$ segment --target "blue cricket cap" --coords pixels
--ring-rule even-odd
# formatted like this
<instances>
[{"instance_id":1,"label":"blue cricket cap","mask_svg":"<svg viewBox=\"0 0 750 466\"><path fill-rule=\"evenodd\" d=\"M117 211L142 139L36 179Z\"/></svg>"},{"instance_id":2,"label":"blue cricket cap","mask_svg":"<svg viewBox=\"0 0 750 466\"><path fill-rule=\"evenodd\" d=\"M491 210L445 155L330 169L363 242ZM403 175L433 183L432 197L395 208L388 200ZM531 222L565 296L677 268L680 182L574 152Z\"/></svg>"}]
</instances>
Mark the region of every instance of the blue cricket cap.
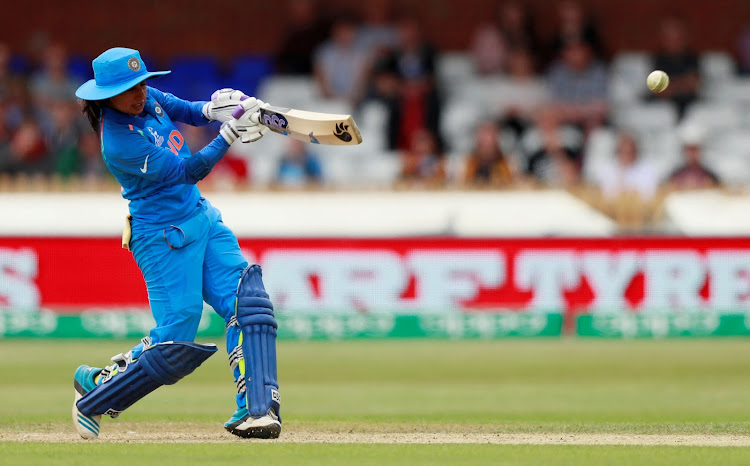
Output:
<instances>
[{"instance_id":1,"label":"blue cricket cap","mask_svg":"<svg viewBox=\"0 0 750 466\"><path fill-rule=\"evenodd\" d=\"M86 100L103 100L114 96L126 91L146 79L167 74L172 71L148 72L138 50L116 47L106 51L93 60L92 64L95 78L88 81L79 87L75 94L78 98Z\"/></svg>"}]
</instances>

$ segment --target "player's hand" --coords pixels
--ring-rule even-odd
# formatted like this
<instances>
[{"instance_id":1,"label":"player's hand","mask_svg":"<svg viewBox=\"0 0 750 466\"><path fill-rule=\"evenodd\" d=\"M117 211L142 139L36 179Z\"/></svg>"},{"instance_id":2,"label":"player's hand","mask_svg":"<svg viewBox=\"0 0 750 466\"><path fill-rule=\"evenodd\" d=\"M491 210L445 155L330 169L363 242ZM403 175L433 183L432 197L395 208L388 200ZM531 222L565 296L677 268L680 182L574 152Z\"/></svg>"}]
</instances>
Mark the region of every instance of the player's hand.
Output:
<instances>
[{"instance_id":1,"label":"player's hand","mask_svg":"<svg viewBox=\"0 0 750 466\"><path fill-rule=\"evenodd\" d=\"M236 107L244 101L250 98L241 91L229 88L225 88L214 92L211 97L211 101L207 102L203 107L202 112L205 118L211 121L217 121L226 122L233 118L232 114Z\"/></svg>"},{"instance_id":2,"label":"player's hand","mask_svg":"<svg viewBox=\"0 0 750 466\"><path fill-rule=\"evenodd\" d=\"M264 136L270 130L259 123L260 114L259 110L265 103L253 97L244 100L240 105L236 106L232 113L232 119L224 123L221 128L220 133L229 144L233 143L238 138L244 143L255 142Z\"/></svg>"}]
</instances>

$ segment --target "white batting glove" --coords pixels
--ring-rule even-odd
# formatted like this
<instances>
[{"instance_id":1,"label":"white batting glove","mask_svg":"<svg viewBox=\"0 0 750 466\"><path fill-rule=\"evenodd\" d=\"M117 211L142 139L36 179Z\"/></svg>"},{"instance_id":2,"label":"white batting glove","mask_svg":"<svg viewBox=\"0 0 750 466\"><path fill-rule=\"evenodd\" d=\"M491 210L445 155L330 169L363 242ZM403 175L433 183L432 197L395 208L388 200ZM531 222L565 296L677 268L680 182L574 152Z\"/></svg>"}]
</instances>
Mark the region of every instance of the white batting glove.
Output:
<instances>
[{"instance_id":1,"label":"white batting glove","mask_svg":"<svg viewBox=\"0 0 750 466\"><path fill-rule=\"evenodd\" d=\"M259 122L260 115L259 108L266 103L252 97L250 97L237 106L232 113L232 118L221 125L220 133L227 143L231 144L239 138L244 143L255 142L264 136L270 130L265 126L261 125Z\"/></svg>"},{"instance_id":2,"label":"white batting glove","mask_svg":"<svg viewBox=\"0 0 750 466\"><path fill-rule=\"evenodd\" d=\"M233 118L232 113L238 105L250 98L241 91L228 88L224 88L213 93L211 97L211 101L207 102L203 107L202 112L205 118L211 121L217 121L226 122Z\"/></svg>"}]
</instances>

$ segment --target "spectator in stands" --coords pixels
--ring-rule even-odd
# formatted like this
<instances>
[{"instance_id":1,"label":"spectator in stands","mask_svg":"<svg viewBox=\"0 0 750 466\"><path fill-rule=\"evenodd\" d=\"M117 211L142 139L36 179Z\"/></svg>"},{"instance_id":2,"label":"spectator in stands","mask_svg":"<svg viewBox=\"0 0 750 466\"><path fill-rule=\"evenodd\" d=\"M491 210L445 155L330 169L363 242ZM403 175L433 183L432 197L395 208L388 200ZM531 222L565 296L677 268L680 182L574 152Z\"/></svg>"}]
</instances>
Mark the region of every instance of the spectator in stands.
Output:
<instances>
[{"instance_id":1,"label":"spectator in stands","mask_svg":"<svg viewBox=\"0 0 750 466\"><path fill-rule=\"evenodd\" d=\"M743 74L746 75L750 74L750 25L747 25L740 35L737 41L738 71Z\"/></svg>"},{"instance_id":2,"label":"spectator in stands","mask_svg":"<svg viewBox=\"0 0 750 466\"><path fill-rule=\"evenodd\" d=\"M677 105L680 117L684 116L687 107L697 99L700 81L698 57L695 52L691 50L689 45L687 27L681 19L674 17L668 17L662 21L660 29L660 50L654 58L654 68L666 72L670 78L670 83L667 89L659 94L652 94L653 98L670 100Z\"/></svg>"},{"instance_id":3,"label":"spectator in stands","mask_svg":"<svg viewBox=\"0 0 750 466\"><path fill-rule=\"evenodd\" d=\"M392 5L392 0L369 0L366 2L362 3L362 10L363 22L358 28L356 36L356 44L359 49L363 51L372 61L384 55L389 50L395 47L398 41L398 32L395 24L391 21Z\"/></svg>"},{"instance_id":4,"label":"spectator in stands","mask_svg":"<svg viewBox=\"0 0 750 466\"><path fill-rule=\"evenodd\" d=\"M443 186L446 181L446 174L444 157L438 148L435 136L428 129L420 129L414 133L410 149L401 152L402 167L396 187L419 188L434 188Z\"/></svg>"},{"instance_id":5,"label":"spectator in stands","mask_svg":"<svg viewBox=\"0 0 750 466\"><path fill-rule=\"evenodd\" d=\"M9 46L7 44L0 42L0 100L7 99L15 77L12 72L10 65L11 53Z\"/></svg>"},{"instance_id":6,"label":"spectator in stands","mask_svg":"<svg viewBox=\"0 0 750 466\"><path fill-rule=\"evenodd\" d=\"M581 42L585 44L590 48L594 55L600 58L604 55L600 36L593 21L588 17L580 3L572 0L566 0L558 3L558 29L553 39L550 49L550 58L553 60L559 57L564 51L567 45L571 42Z\"/></svg>"},{"instance_id":7,"label":"spectator in stands","mask_svg":"<svg viewBox=\"0 0 750 466\"><path fill-rule=\"evenodd\" d=\"M518 2L500 2L497 8L497 17L495 21L481 24L475 31L472 41L471 50L476 72L481 75L487 75L507 72L510 50L527 50L533 57L539 53L539 42L536 36L527 10Z\"/></svg>"},{"instance_id":8,"label":"spectator in stands","mask_svg":"<svg viewBox=\"0 0 750 466\"><path fill-rule=\"evenodd\" d=\"M52 43L44 49L42 68L31 77L29 85L34 105L39 113L49 101L64 101L75 102L75 91L80 83L70 76L67 69L68 63L67 51L61 43Z\"/></svg>"},{"instance_id":9,"label":"spectator in stands","mask_svg":"<svg viewBox=\"0 0 750 466\"><path fill-rule=\"evenodd\" d=\"M323 20L319 13L321 10L318 0L287 0L285 10L288 23L280 28L287 32L281 43L276 55L275 65L276 73L290 75L311 75L313 71L312 59L314 52L328 37L329 25L327 21Z\"/></svg>"},{"instance_id":10,"label":"spectator in stands","mask_svg":"<svg viewBox=\"0 0 750 466\"><path fill-rule=\"evenodd\" d=\"M330 40L326 41L315 53L314 64L314 72L320 93L325 98L341 99L353 104L358 103L364 93L369 64L369 58L364 50L356 46L356 25L350 17L344 15L333 24Z\"/></svg>"},{"instance_id":11,"label":"spectator in stands","mask_svg":"<svg viewBox=\"0 0 750 466\"><path fill-rule=\"evenodd\" d=\"M11 136L11 132L8 126L6 118L7 104L1 97L0 99L0 174L5 174L13 172L15 167L15 158L14 158L10 148Z\"/></svg>"},{"instance_id":12,"label":"spectator in stands","mask_svg":"<svg viewBox=\"0 0 750 466\"><path fill-rule=\"evenodd\" d=\"M79 171L83 181L88 184L93 184L105 179L114 179L104 164L101 154L100 142L98 136L93 131L83 131L78 140L78 145L77 150L80 162Z\"/></svg>"},{"instance_id":13,"label":"spectator in stands","mask_svg":"<svg viewBox=\"0 0 750 466\"><path fill-rule=\"evenodd\" d=\"M521 2L515 1L499 2L499 28L502 33L506 45L511 49L526 49L534 56L540 53L540 42L535 32L530 13Z\"/></svg>"},{"instance_id":14,"label":"spectator in stands","mask_svg":"<svg viewBox=\"0 0 750 466\"><path fill-rule=\"evenodd\" d=\"M319 158L310 149L310 145L298 140L289 138L286 150L281 157L276 175L275 184L281 187L288 188L305 188L321 186L323 182L323 174L321 164Z\"/></svg>"},{"instance_id":15,"label":"spectator in stands","mask_svg":"<svg viewBox=\"0 0 750 466\"><path fill-rule=\"evenodd\" d=\"M22 76L15 73L11 67L11 52L9 47L4 43L0 43L0 103L3 107L0 117L2 118L0 124L5 126L5 131L11 131L20 125L24 117L24 113L28 104L28 92L26 83Z\"/></svg>"},{"instance_id":16,"label":"spectator in stands","mask_svg":"<svg viewBox=\"0 0 750 466\"><path fill-rule=\"evenodd\" d=\"M493 89L493 95L489 98L494 98L496 107L495 114L503 127L511 130L520 138L533 123L534 116L541 107L548 103L549 97L545 83L535 72L533 58L528 50L520 48L511 50L509 54L507 79L498 82Z\"/></svg>"},{"instance_id":17,"label":"spectator in stands","mask_svg":"<svg viewBox=\"0 0 750 466\"><path fill-rule=\"evenodd\" d=\"M410 149L410 142L416 133L426 127L436 139L438 148L442 149L443 145L439 130L440 108L440 100L435 80L435 50L422 35L419 24L415 19L407 17L399 21L399 42L397 47L393 50L376 65L376 81L380 81L380 91L384 87L387 91L385 95L378 94L377 98L384 101L389 109L389 145L391 149Z\"/></svg>"},{"instance_id":18,"label":"spectator in stands","mask_svg":"<svg viewBox=\"0 0 750 466\"><path fill-rule=\"evenodd\" d=\"M474 32L472 42L470 47L470 51L474 67L474 72L478 75L485 76L505 73L506 63L507 46L501 33L497 26L489 23L485 23L480 25Z\"/></svg>"},{"instance_id":19,"label":"spectator in stands","mask_svg":"<svg viewBox=\"0 0 750 466\"><path fill-rule=\"evenodd\" d=\"M702 131L698 128L688 127L683 129L682 134L684 164L676 169L668 178L667 183L670 189L684 190L697 189L716 188L721 184L718 176L701 162L702 154L702 142L703 136Z\"/></svg>"},{"instance_id":20,"label":"spectator in stands","mask_svg":"<svg viewBox=\"0 0 750 466\"><path fill-rule=\"evenodd\" d=\"M641 201L650 201L656 193L658 186L658 178L654 167L639 158L639 154L637 142L634 136L626 131L619 134L616 150L615 159L604 165L598 175L597 183L605 199L612 200L622 195L637 195Z\"/></svg>"},{"instance_id":21,"label":"spectator in stands","mask_svg":"<svg viewBox=\"0 0 750 466\"><path fill-rule=\"evenodd\" d=\"M45 114L49 117L46 125L43 129L45 133L45 138L50 157L54 160L54 172L66 178L81 172L83 162L78 149L78 141L82 133L87 132L79 117L79 112L68 99L54 98L48 101Z\"/></svg>"},{"instance_id":22,"label":"spectator in stands","mask_svg":"<svg viewBox=\"0 0 750 466\"><path fill-rule=\"evenodd\" d=\"M507 187L513 183L513 176L508 159L500 147L500 137L497 125L493 122L484 122L477 128L475 148L467 157L464 181L465 186L483 188L483 187L496 188Z\"/></svg>"},{"instance_id":23,"label":"spectator in stands","mask_svg":"<svg viewBox=\"0 0 750 466\"><path fill-rule=\"evenodd\" d=\"M49 174L53 171L54 161L49 155L44 139L43 133L37 121L28 116L15 131L11 137L9 145L12 171L17 173L36 174Z\"/></svg>"},{"instance_id":24,"label":"spectator in stands","mask_svg":"<svg viewBox=\"0 0 750 466\"><path fill-rule=\"evenodd\" d=\"M587 133L605 123L608 113L608 75L605 65L594 58L589 44L581 40L572 39L563 46L562 59L551 66L547 78L551 97L561 113L563 121L580 126Z\"/></svg>"},{"instance_id":25,"label":"spectator in stands","mask_svg":"<svg viewBox=\"0 0 750 466\"><path fill-rule=\"evenodd\" d=\"M526 180L532 184L547 187L558 187L571 188L579 182L579 171L582 146L582 137L575 129L562 124L559 111L553 107L548 107L539 111L536 120L536 126L529 131L524 138L522 144L527 152L527 161L525 169Z\"/></svg>"}]
</instances>

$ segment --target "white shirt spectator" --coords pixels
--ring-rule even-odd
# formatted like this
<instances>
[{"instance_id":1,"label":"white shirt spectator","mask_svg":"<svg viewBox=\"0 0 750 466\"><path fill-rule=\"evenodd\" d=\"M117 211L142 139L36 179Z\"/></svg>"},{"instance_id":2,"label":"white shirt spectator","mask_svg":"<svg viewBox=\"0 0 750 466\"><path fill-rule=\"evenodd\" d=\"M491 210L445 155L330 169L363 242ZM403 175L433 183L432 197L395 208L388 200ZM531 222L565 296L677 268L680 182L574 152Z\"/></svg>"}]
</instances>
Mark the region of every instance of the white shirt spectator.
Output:
<instances>
[{"instance_id":1,"label":"white shirt spectator","mask_svg":"<svg viewBox=\"0 0 750 466\"><path fill-rule=\"evenodd\" d=\"M652 199L657 191L658 183L658 178L654 169L648 162L637 161L629 165L623 165L618 161L613 161L603 166L598 177L598 182L604 196L609 199L613 199L624 193L636 193L645 201Z\"/></svg>"}]
</instances>

